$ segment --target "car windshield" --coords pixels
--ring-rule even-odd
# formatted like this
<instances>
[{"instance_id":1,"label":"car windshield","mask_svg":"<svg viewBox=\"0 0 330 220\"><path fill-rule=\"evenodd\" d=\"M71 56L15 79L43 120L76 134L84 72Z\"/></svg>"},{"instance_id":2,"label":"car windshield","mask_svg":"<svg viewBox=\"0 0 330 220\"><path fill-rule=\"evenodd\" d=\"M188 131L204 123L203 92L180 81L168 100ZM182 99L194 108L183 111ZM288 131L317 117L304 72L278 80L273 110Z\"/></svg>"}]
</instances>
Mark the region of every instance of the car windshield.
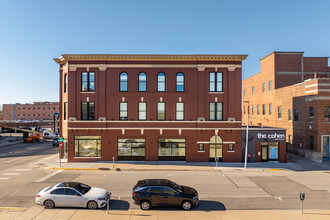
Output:
<instances>
[{"instance_id":1,"label":"car windshield","mask_svg":"<svg viewBox=\"0 0 330 220\"><path fill-rule=\"evenodd\" d=\"M172 188L173 188L181 192L183 192L182 187L176 183L174 182L172 182Z\"/></svg>"},{"instance_id":2,"label":"car windshield","mask_svg":"<svg viewBox=\"0 0 330 220\"><path fill-rule=\"evenodd\" d=\"M66 182L59 184L58 187L64 187L62 186L74 188L75 189L81 193L82 194L86 194L91 188L91 187L85 184L77 182Z\"/></svg>"},{"instance_id":3,"label":"car windshield","mask_svg":"<svg viewBox=\"0 0 330 220\"><path fill-rule=\"evenodd\" d=\"M91 188L91 187L85 184L81 183L79 184L78 184L74 187L72 188L74 188L78 191L83 194L86 194Z\"/></svg>"}]
</instances>

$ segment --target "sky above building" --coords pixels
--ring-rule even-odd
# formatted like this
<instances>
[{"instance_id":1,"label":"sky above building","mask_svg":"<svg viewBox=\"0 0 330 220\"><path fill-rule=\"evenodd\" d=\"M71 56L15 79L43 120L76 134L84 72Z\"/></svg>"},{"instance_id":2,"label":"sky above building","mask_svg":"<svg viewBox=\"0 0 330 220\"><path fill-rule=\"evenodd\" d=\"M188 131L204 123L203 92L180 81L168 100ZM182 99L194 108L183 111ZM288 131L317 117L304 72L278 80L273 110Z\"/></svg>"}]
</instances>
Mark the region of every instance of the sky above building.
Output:
<instances>
[{"instance_id":1,"label":"sky above building","mask_svg":"<svg viewBox=\"0 0 330 220\"><path fill-rule=\"evenodd\" d=\"M58 0L54 1L36 0L0 0L0 104L9 103L26 103L36 101L59 101L59 66L52 59L63 54L194 54L246 54L250 56L243 62L243 79L260 72L260 59L274 51L303 51L305 56L317 56L328 57L330 53L330 0L309 1L305 0L282 0L270 1L258 0L141 0L122 0L118 1L104 0Z\"/></svg>"}]
</instances>

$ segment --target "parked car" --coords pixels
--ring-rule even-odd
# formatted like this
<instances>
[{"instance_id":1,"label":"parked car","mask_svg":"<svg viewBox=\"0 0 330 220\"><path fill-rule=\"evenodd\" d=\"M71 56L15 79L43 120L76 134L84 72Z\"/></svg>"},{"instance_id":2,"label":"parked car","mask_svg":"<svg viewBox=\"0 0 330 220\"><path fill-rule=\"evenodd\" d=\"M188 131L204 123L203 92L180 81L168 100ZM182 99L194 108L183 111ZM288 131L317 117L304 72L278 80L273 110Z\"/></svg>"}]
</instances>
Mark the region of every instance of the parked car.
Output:
<instances>
[{"instance_id":1,"label":"parked car","mask_svg":"<svg viewBox=\"0 0 330 220\"><path fill-rule=\"evenodd\" d=\"M94 187L89 186L85 184L77 182L63 182L52 186L41 189L38 193L35 200L37 204L42 205L46 208L49 209L57 207L84 207L90 209L94 209L101 208L106 206L108 200L110 200L111 194L108 190L100 188Z\"/></svg>"},{"instance_id":2,"label":"parked car","mask_svg":"<svg viewBox=\"0 0 330 220\"><path fill-rule=\"evenodd\" d=\"M59 140L58 142L59 137L54 137L52 141L52 145L55 146L57 146L58 148L59 144Z\"/></svg>"},{"instance_id":3,"label":"parked car","mask_svg":"<svg viewBox=\"0 0 330 220\"><path fill-rule=\"evenodd\" d=\"M178 184L170 180L164 179L146 179L144 180L139 180L133 188L132 197L136 205L139 205L142 210L147 210L154 206L168 205L171 206L179 206L185 210L189 210L194 206L198 205L199 197L197 191L191 187L178 185Z\"/></svg>"}]
</instances>

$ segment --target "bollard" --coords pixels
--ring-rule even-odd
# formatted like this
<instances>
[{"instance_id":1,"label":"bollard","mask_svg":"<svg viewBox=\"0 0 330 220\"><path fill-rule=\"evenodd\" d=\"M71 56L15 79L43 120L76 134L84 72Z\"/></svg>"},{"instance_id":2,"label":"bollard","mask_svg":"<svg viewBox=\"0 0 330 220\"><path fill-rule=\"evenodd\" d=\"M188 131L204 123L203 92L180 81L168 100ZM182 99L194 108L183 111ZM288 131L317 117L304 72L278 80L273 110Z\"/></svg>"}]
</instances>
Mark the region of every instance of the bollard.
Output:
<instances>
[{"instance_id":1,"label":"bollard","mask_svg":"<svg viewBox=\"0 0 330 220\"><path fill-rule=\"evenodd\" d=\"M113 161L112 169L113 167L114 169L114 157L112 157Z\"/></svg>"},{"instance_id":2,"label":"bollard","mask_svg":"<svg viewBox=\"0 0 330 220\"><path fill-rule=\"evenodd\" d=\"M305 193L300 193L299 196L300 196L301 204L301 214L303 214L303 202L305 198Z\"/></svg>"}]
</instances>

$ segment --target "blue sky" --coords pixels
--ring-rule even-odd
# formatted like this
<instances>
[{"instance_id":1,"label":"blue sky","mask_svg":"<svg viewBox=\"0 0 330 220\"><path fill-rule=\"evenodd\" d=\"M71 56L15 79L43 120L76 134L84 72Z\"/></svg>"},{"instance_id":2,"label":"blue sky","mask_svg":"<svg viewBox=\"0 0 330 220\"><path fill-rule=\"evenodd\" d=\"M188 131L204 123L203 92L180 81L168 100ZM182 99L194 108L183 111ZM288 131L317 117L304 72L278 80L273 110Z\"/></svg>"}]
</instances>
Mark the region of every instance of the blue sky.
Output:
<instances>
[{"instance_id":1,"label":"blue sky","mask_svg":"<svg viewBox=\"0 0 330 220\"><path fill-rule=\"evenodd\" d=\"M304 51L306 56L330 56L330 0L278 0L274 1L238 0L138 0L120 0L116 1L106 0L93 0L89 1L79 0L58 0L54 1L38 0L0 0L0 104L7 103L42 101L58 101L59 91L58 78L58 65L53 61L53 57L58 57L62 54L87 53L132 54L249 54L248 58L243 62L243 79L260 72L260 59L273 51Z\"/></svg>"}]
</instances>

